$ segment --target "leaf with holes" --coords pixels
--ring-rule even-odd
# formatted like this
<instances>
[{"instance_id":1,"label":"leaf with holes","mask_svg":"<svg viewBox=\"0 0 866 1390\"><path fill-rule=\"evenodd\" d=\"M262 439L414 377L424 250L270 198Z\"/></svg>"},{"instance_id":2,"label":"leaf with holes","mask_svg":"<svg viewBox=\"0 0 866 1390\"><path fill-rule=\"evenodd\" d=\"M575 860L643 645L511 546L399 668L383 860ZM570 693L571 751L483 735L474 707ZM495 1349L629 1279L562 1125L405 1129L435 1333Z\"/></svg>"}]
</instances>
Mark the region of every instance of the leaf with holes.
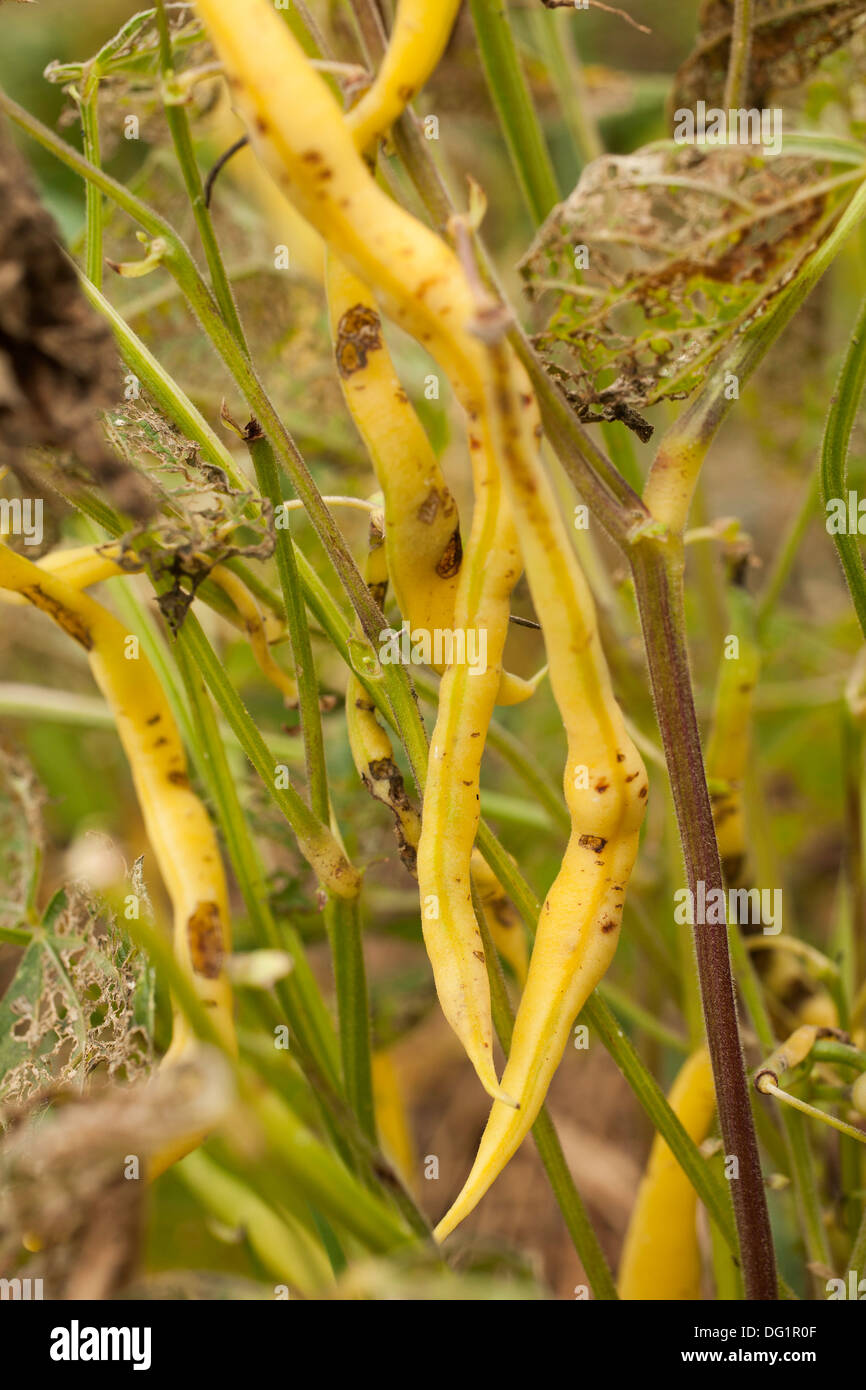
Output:
<instances>
[{"instance_id":1,"label":"leaf with holes","mask_svg":"<svg viewBox=\"0 0 866 1390\"><path fill-rule=\"evenodd\" d=\"M806 140L797 154L763 157L747 147L651 146L631 156L605 156L588 165L572 195L551 213L521 265L528 297L544 312L543 326L534 339L549 372L563 382L568 396L584 419L621 419L645 438L652 430L639 412L664 399L684 399L704 381L711 365L736 334L742 332L792 279L830 232L862 176L859 169L844 169L826 157L812 157Z\"/></svg>"},{"instance_id":2,"label":"leaf with holes","mask_svg":"<svg viewBox=\"0 0 866 1390\"><path fill-rule=\"evenodd\" d=\"M806 80L824 58L848 42L866 22L865 0L756 0L751 23L752 36L746 106L765 106L772 94L787 92ZM735 0L704 0L699 16L699 31L695 48L676 76L671 109L690 108L700 99L714 106L724 99Z\"/></svg>"},{"instance_id":3,"label":"leaf with holes","mask_svg":"<svg viewBox=\"0 0 866 1390\"><path fill-rule=\"evenodd\" d=\"M0 1003L0 1098L20 1101L52 1084L81 1083L96 1071L124 1081L150 1069L153 1022L154 978L151 968L114 923L107 908L77 887L59 890L49 903Z\"/></svg>"}]
</instances>

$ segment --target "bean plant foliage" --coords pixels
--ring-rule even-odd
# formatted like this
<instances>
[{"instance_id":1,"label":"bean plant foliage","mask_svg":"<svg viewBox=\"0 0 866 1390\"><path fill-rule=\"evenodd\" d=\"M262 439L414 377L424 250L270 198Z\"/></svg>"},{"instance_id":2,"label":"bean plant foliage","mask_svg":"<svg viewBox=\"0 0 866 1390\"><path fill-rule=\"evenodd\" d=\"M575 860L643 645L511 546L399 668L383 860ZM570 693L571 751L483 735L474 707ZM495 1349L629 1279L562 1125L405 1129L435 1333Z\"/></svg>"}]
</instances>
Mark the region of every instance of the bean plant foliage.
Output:
<instances>
[{"instance_id":1,"label":"bean plant foliage","mask_svg":"<svg viewBox=\"0 0 866 1390\"><path fill-rule=\"evenodd\" d=\"M579 404L638 410L665 400L685 400L701 383L715 360L723 356L731 340L759 317L806 263L854 193L853 183L838 187L839 165L806 154L765 159L738 148L700 150L690 146L650 147L631 156L601 157L586 168L570 197L549 215L522 265L526 292L544 314L544 325L534 340L551 373L565 379Z\"/></svg>"},{"instance_id":2,"label":"bean plant foliage","mask_svg":"<svg viewBox=\"0 0 866 1390\"><path fill-rule=\"evenodd\" d=\"M864 563L866 300L866 5L856 0L712 0L652 5L346 0L199 0L145 8L87 2L47 20L37 4L0 5L0 1297L39 1279L48 1299L716 1302L866 1298L866 571Z\"/></svg>"}]
</instances>

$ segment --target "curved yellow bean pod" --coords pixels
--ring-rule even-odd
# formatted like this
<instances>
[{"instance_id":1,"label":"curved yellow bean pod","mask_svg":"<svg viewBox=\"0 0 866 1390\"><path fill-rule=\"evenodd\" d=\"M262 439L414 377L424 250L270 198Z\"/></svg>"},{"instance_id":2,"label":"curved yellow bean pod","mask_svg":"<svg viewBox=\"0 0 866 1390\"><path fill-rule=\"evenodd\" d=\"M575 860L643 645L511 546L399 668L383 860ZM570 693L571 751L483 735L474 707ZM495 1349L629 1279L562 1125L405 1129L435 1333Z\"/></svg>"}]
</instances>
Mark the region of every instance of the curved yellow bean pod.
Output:
<instances>
[{"instance_id":1,"label":"curved yellow bean pod","mask_svg":"<svg viewBox=\"0 0 866 1390\"><path fill-rule=\"evenodd\" d=\"M399 379L383 335L380 315L374 294L331 253L327 259L327 283L332 342L344 397L371 459L385 502L385 540L389 575L399 607L414 631L426 633L453 631L457 588L463 553L457 507L423 427ZM495 703L503 706L521 703L532 696L544 672L528 680L503 671ZM432 661L433 668L441 674L445 667Z\"/></svg>"},{"instance_id":2,"label":"curved yellow bean pod","mask_svg":"<svg viewBox=\"0 0 866 1390\"><path fill-rule=\"evenodd\" d=\"M346 117L353 132L358 146L363 152L375 141L384 137L405 107L424 85L442 57L452 31L461 0L400 0L387 51L372 85Z\"/></svg>"},{"instance_id":3,"label":"curved yellow bean pod","mask_svg":"<svg viewBox=\"0 0 866 1390\"><path fill-rule=\"evenodd\" d=\"M500 679L511 592L521 570L515 527L503 498L496 451L505 444L497 425L501 402L487 349L477 334L479 306L451 248L389 199L374 181L329 90L266 0L200 0L199 11L221 58L238 107L244 112L253 142L273 176L348 267L375 290L386 312L431 350L449 376L468 417L477 503L456 596L454 628L487 637L487 670L471 675L467 664L452 665L442 680L439 718L433 740L418 862L425 936L442 1007L490 1094L499 1094L492 1059L492 1027L484 955L469 893L469 864L478 818L478 777L481 754ZM528 384L523 392L523 425L519 446L536 451L537 414Z\"/></svg>"},{"instance_id":4,"label":"curved yellow bean pod","mask_svg":"<svg viewBox=\"0 0 866 1390\"><path fill-rule=\"evenodd\" d=\"M115 716L119 736L129 763L145 827L173 906L175 954L192 979L200 1001L213 1012L214 1023L229 1046L235 1047L231 988L223 965L230 950L230 921L227 888L217 840L206 811L190 786L184 749L168 702L148 658L140 650L130 659L129 635L121 623L99 604L56 575L0 545L0 586L14 591L48 615L87 652L94 678ZM195 1041L184 1016L175 1010L172 1040L166 1059L176 1058Z\"/></svg>"},{"instance_id":5,"label":"curved yellow bean pod","mask_svg":"<svg viewBox=\"0 0 866 1390\"><path fill-rule=\"evenodd\" d=\"M613 692L598 634L593 601L578 564L546 475L531 456L513 446L520 424L514 417L505 422L510 446L503 453L512 504L521 523L521 541L532 597L544 631L552 686L569 742L564 788L573 828L562 864L542 909L501 1087L519 1102L519 1111L495 1102L466 1184L434 1233L441 1241L468 1215L509 1161L535 1121L579 1010L608 967L616 949L626 887L634 864L648 788L643 762L628 734ZM503 352L498 366L503 376L512 369Z\"/></svg>"},{"instance_id":6,"label":"curved yellow bean pod","mask_svg":"<svg viewBox=\"0 0 866 1390\"><path fill-rule=\"evenodd\" d=\"M327 259L327 291L334 353L342 390L350 412L367 449L384 498L387 571L400 610L416 629L450 631L463 552L457 507L423 427L399 379L386 344L375 298L366 286L330 253Z\"/></svg>"},{"instance_id":7,"label":"curved yellow bean pod","mask_svg":"<svg viewBox=\"0 0 866 1390\"><path fill-rule=\"evenodd\" d=\"M417 877L417 852L421 831L421 819L406 792L402 776L394 759L392 742L378 719L376 709L360 681L353 674L347 683L346 700L347 733L354 762L359 775L372 796L390 809L394 817L401 859L410 873ZM499 953L511 966L519 983L524 982L528 961L526 936L519 915L493 872L477 849L472 850L471 871L489 930ZM387 591L388 571L382 513L371 513L369 548L365 574L371 592L381 607Z\"/></svg>"},{"instance_id":8,"label":"curved yellow bean pod","mask_svg":"<svg viewBox=\"0 0 866 1390\"><path fill-rule=\"evenodd\" d=\"M243 581L224 565L215 565L208 575L230 598L238 612L237 622L249 636L252 651L260 670L268 681L281 691L290 708L297 704L297 685L293 678L281 669L270 652L267 621ZM37 563L40 570L57 576L79 591L114 577L141 572L142 566L135 563L133 555L125 557L124 564L119 564L120 546L99 547L87 546L56 550L40 558ZM5 601L27 602L22 596L9 593Z\"/></svg>"},{"instance_id":9,"label":"curved yellow bean pod","mask_svg":"<svg viewBox=\"0 0 866 1390\"><path fill-rule=\"evenodd\" d=\"M646 1171L640 1185L621 1256L618 1289L621 1300L696 1300L700 1298L701 1264L696 1224L697 1204L696 1192L665 1141L658 1134L653 1142ZM704 1047L688 1058L679 1072L667 1099L691 1139L698 1145L708 1136L715 1111L715 1093L709 1055Z\"/></svg>"}]
</instances>

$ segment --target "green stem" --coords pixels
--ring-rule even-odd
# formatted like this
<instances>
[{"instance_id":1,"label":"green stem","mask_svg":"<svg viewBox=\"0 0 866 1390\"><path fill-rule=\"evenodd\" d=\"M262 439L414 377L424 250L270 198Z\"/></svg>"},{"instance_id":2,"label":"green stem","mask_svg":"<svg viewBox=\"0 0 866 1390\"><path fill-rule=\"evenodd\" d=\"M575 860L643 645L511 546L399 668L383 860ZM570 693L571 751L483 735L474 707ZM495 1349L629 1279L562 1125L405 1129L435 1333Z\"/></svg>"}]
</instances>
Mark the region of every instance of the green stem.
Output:
<instances>
[{"instance_id":1,"label":"green stem","mask_svg":"<svg viewBox=\"0 0 866 1390\"><path fill-rule=\"evenodd\" d=\"M531 32L541 51L542 56L555 89L570 140L582 164L587 164L604 153L604 147L596 123L588 109L586 84L578 52L573 37L575 27L570 16L540 11L530 11Z\"/></svg>"},{"instance_id":2,"label":"green stem","mask_svg":"<svg viewBox=\"0 0 866 1390\"><path fill-rule=\"evenodd\" d=\"M335 839L328 825L323 824L306 805L294 787L287 781L240 698L229 681L222 666L194 614L189 612L182 627L188 642L188 650L247 757L296 836L302 853L316 874L323 888L332 890L339 896L355 896L359 887L359 877Z\"/></svg>"},{"instance_id":3,"label":"green stem","mask_svg":"<svg viewBox=\"0 0 866 1390\"><path fill-rule=\"evenodd\" d=\"M101 288L103 273L103 198L100 189L89 183L85 191L85 272L88 278L97 288ZM82 124L83 149L86 157L97 167L101 164L98 99L99 79L98 69L93 65L86 70L80 93L79 107Z\"/></svg>"},{"instance_id":4,"label":"green stem","mask_svg":"<svg viewBox=\"0 0 866 1390\"><path fill-rule=\"evenodd\" d=\"M80 283L85 296L111 326L123 358L163 412L177 425L186 438L198 445L205 460L224 472L233 488L247 493L250 489L249 480L239 471L232 455L186 394L149 350L107 298L89 280L82 277Z\"/></svg>"},{"instance_id":5,"label":"green stem","mask_svg":"<svg viewBox=\"0 0 866 1390\"><path fill-rule=\"evenodd\" d=\"M331 896L325 908L326 919L331 946L339 1017L341 1051L347 1098L363 1134L373 1143L377 1141L372 1085L370 1014L362 945L359 896L348 900Z\"/></svg>"},{"instance_id":6,"label":"green stem","mask_svg":"<svg viewBox=\"0 0 866 1390\"><path fill-rule=\"evenodd\" d=\"M300 718L305 749L308 784L312 809L319 820L327 824L330 817L330 802L318 686L305 607L299 579L295 545L291 529L290 513L280 516L282 498L276 461L270 442L263 434L254 432L252 421L245 436L260 491L271 504L277 568L283 599L285 620L288 627L298 689Z\"/></svg>"},{"instance_id":7,"label":"green stem","mask_svg":"<svg viewBox=\"0 0 866 1390\"><path fill-rule=\"evenodd\" d=\"M225 752L212 705L197 670L185 623L175 643L175 656L186 690L207 785L213 798L231 862L255 936L263 946L287 948L294 962L291 973L277 984L277 994L291 1028L337 1090L340 1085L339 1059L333 1027L297 932L285 919L279 930L270 908L268 889L258 852L252 839Z\"/></svg>"},{"instance_id":8,"label":"green stem","mask_svg":"<svg viewBox=\"0 0 866 1390\"><path fill-rule=\"evenodd\" d=\"M728 111L745 106L749 89L749 75L753 0L734 0L734 8L729 60L724 95L724 107Z\"/></svg>"},{"instance_id":9,"label":"green stem","mask_svg":"<svg viewBox=\"0 0 866 1390\"><path fill-rule=\"evenodd\" d=\"M225 321L240 347L246 352L246 343L237 308L216 238L209 210L205 203L203 183L196 158L188 119L185 107L165 99L166 89L174 79L173 54L165 0L157 0L156 13L160 47L160 59L164 96L164 112L210 274L214 294Z\"/></svg>"},{"instance_id":10,"label":"green stem","mask_svg":"<svg viewBox=\"0 0 866 1390\"><path fill-rule=\"evenodd\" d=\"M550 156L519 61L510 24L507 5L501 0L469 0L489 92L494 103L518 183L534 224L541 223L559 200L559 192Z\"/></svg>"},{"instance_id":11,"label":"green stem","mask_svg":"<svg viewBox=\"0 0 866 1390\"><path fill-rule=\"evenodd\" d=\"M845 361L833 396L826 423L821 452L821 484L824 502L839 500L844 504L843 524L846 524L848 505L847 476L847 459L851 438L866 380L866 298L863 299L849 343ZM862 631L866 638L866 575L857 533L851 534L847 530L835 532L833 537Z\"/></svg>"}]
</instances>

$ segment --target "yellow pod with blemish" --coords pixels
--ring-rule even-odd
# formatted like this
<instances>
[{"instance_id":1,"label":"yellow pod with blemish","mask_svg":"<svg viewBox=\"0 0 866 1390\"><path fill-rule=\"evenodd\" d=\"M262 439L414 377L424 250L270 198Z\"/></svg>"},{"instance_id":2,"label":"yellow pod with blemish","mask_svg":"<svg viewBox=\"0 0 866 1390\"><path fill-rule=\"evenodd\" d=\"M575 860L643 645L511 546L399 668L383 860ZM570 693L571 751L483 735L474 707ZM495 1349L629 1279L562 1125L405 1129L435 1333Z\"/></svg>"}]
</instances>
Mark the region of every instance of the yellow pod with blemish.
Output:
<instances>
[{"instance_id":1,"label":"yellow pod with blemish","mask_svg":"<svg viewBox=\"0 0 866 1390\"><path fill-rule=\"evenodd\" d=\"M174 947L177 958L191 978L200 1001L213 1012L213 1020L228 1046L235 1047L231 989L224 965L231 947L227 888L218 843L205 808L191 788L184 749L171 709L153 668L132 634L98 603L55 574L2 546L0 550L0 586L13 590L49 616L86 651L96 683L111 708L132 776L146 831L172 904L174 917ZM194 1041L185 1018L177 1009L167 1060L180 1055ZM87 573L107 575L108 559L89 565ZM85 568L79 556L78 578Z\"/></svg>"},{"instance_id":2,"label":"yellow pod with blemish","mask_svg":"<svg viewBox=\"0 0 866 1390\"><path fill-rule=\"evenodd\" d=\"M386 53L372 85L347 116L347 122L352 130L359 149L364 151L377 140L383 138L406 106L423 86L444 52L460 6L460 0L399 0L393 28Z\"/></svg>"}]
</instances>

